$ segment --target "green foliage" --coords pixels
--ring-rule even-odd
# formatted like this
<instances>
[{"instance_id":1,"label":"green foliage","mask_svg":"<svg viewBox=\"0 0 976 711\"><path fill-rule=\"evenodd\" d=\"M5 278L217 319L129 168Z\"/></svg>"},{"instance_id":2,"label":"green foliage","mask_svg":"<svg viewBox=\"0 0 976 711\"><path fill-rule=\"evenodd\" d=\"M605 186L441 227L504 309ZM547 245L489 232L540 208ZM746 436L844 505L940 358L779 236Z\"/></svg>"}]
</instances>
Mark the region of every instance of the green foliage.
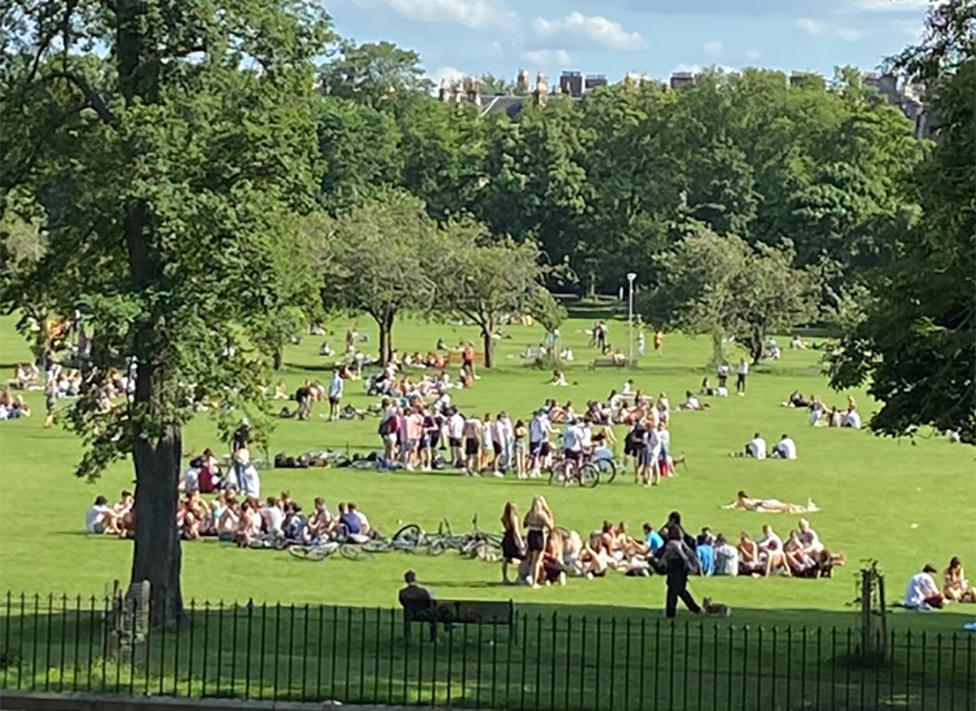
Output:
<instances>
[{"instance_id":1,"label":"green foliage","mask_svg":"<svg viewBox=\"0 0 976 711\"><path fill-rule=\"evenodd\" d=\"M320 81L324 93L336 97L350 99L379 109L392 107L407 94L426 91L432 86L420 64L420 57L416 52L402 49L387 41L358 45L350 41L343 41L336 56L320 68Z\"/></svg>"},{"instance_id":2,"label":"green foliage","mask_svg":"<svg viewBox=\"0 0 976 711\"><path fill-rule=\"evenodd\" d=\"M884 404L870 422L872 429L887 435L914 434L922 425L957 431L964 442L976 443L976 311L973 300L976 289L976 118L972 97L976 94L976 45L973 41L974 3L956 2L933 7L928 22L929 32L923 44L904 53L896 62L913 76L928 81L939 126L938 138L930 159L918 167L914 178L922 207L921 217L911 226L893 261L870 276L871 299L864 319L850 327L838 347L830 354L831 380L835 388L870 382L869 392Z\"/></svg>"},{"instance_id":3,"label":"green foliage","mask_svg":"<svg viewBox=\"0 0 976 711\"><path fill-rule=\"evenodd\" d=\"M219 401L227 410L257 400L268 359L282 340L271 335L294 306L304 276L288 214L311 207L316 193L312 169L316 151L310 89L312 61L330 37L327 20L312 3L252 0L231 3L158 1L142 3L36 3L20 6L14 19L25 30L8 49L0 116L17 130L3 144L5 206L13 190L28 192L42 209L47 249L29 268L5 277L3 296L7 308L22 308L25 300L48 302L55 313L67 314L80 307L96 335L89 367L89 384L133 358L139 363L141 386L134 400L105 412L87 392L79 399L68 420L89 445L77 473L94 478L112 460L188 421L201 405ZM70 52L61 52L66 33Z\"/></svg>"},{"instance_id":4,"label":"green foliage","mask_svg":"<svg viewBox=\"0 0 976 711\"><path fill-rule=\"evenodd\" d=\"M441 309L454 312L478 326L483 337L485 366L491 367L494 344L493 335L505 317L516 317L530 311L533 304L539 304L536 292L541 289L547 270L542 264L539 249L532 241L517 243L508 238L491 242L483 226L469 221L452 221L443 226L438 244L441 257L438 261L438 282L437 301ZM555 319L556 313L550 306L544 313L551 320Z\"/></svg>"},{"instance_id":5,"label":"green foliage","mask_svg":"<svg viewBox=\"0 0 976 711\"><path fill-rule=\"evenodd\" d=\"M422 202L400 190L382 194L334 218L320 217L307 226L315 247L323 286L322 299L326 309L343 308L368 313L380 328L379 357L385 363L393 350L391 339L393 324L397 314L407 309L426 310L431 309L437 286L429 264L436 238L436 225L427 216Z\"/></svg>"},{"instance_id":6,"label":"green foliage","mask_svg":"<svg viewBox=\"0 0 976 711\"><path fill-rule=\"evenodd\" d=\"M403 171L403 158L401 152L401 133L392 116L369 105L342 98L324 97L315 103L315 115L322 174L320 189L320 201L325 209L334 214L357 204L399 184Z\"/></svg>"},{"instance_id":7,"label":"green foliage","mask_svg":"<svg viewBox=\"0 0 976 711\"><path fill-rule=\"evenodd\" d=\"M727 334L748 347L755 363L761 358L766 334L786 332L814 317L816 304L813 280L808 273L793 267L794 253L790 243L777 248L761 244L752 247L736 236L719 236L705 228L689 235L654 261L659 277L656 287L641 294L636 307L647 322L677 328L689 333L713 333L717 346Z\"/></svg>"}]
</instances>

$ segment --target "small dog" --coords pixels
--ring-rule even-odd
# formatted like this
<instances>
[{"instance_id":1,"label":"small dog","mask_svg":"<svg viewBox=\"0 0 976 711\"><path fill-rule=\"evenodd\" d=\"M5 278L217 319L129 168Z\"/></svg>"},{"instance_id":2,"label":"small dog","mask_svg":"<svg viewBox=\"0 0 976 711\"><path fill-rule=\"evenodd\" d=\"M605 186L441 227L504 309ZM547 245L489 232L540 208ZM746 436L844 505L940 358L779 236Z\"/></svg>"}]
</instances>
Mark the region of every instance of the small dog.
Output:
<instances>
[{"instance_id":1,"label":"small dog","mask_svg":"<svg viewBox=\"0 0 976 711\"><path fill-rule=\"evenodd\" d=\"M732 612L731 607L725 604L713 602L713 600L709 597L705 597L702 604L702 608L705 614L728 617Z\"/></svg>"}]
</instances>

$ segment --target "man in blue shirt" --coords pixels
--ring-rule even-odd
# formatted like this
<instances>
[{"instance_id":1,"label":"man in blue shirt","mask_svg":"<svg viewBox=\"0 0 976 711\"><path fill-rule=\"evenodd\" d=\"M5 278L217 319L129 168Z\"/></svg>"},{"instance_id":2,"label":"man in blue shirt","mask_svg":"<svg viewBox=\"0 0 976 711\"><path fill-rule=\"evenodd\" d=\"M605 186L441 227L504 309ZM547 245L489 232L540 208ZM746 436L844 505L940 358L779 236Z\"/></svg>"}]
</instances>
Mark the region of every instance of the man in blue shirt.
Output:
<instances>
[{"instance_id":1,"label":"man in blue shirt","mask_svg":"<svg viewBox=\"0 0 976 711\"><path fill-rule=\"evenodd\" d=\"M701 575L706 576L713 575L714 569L714 539L708 527L704 527L698 537L697 542L696 553L699 559Z\"/></svg>"},{"instance_id":2,"label":"man in blue shirt","mask_svg":"<svg viewBox=\"0 0 976 711\"><path fill-rule=\"evenodd\" d=\"M660 549L664 546L664 542L663 537L648 523L643 524L644 539L650 550L651 554L656 556Z\"/></svg>"}]
</instances>

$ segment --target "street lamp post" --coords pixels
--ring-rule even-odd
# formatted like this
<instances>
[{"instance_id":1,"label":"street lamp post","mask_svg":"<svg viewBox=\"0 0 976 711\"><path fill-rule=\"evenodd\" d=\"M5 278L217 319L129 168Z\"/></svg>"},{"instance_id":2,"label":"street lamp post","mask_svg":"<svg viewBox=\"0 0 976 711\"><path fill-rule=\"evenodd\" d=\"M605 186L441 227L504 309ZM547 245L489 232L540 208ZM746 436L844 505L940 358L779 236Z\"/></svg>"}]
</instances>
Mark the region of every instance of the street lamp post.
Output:
<instances>
[{"instance_id":1,"label":"street lamp post","mask_svg":"<svg viewBox=\"0 0 976 711\"><path fill-rule=\"evenodd\" d=\"M633 288L636 277L636 273L631 272L626 275L628 282L628 366L632 366L633 360L632 356L633 342L632 332L633 320Z\"/></svg>"}]
</instances>

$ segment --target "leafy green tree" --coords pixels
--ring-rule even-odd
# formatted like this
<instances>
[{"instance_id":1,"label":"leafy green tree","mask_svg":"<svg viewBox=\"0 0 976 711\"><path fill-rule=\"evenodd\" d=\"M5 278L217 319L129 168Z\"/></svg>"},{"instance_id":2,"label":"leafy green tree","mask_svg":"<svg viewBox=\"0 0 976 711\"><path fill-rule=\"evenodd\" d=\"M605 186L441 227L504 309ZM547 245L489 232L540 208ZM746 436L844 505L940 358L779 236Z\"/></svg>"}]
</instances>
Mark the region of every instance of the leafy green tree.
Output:
<instances>
[{"instance_id":1,"label":"leafy green tree","mask_svg":"<svg viewBox=\"0 0 976 711\"><path fill-rule=\"evenodd\" d=\"M462 213L471 202L482 181L482 166L485 147L483 122L478 118L476 107L470 104L445 104L425 94L418 94L402 104L397 117L402 135L400 148L403 164L403 187L424 201L431 216L439 220Z\"/></svg>"},{"instance_id":2,"label":"leafy green tree","mask_svg":"<svg viewBox=\"0 0 976 711\"><path fill-rule=\"evenodd\" d=\"M181 613L181 547L175 526L183 426L204 403L221 402L224 427L240 412L258 408L270 358L263 336L289 303L279 250L289 228L282 214L312 207L316 191L312 165L316 149L311 107L312 62L331 38L328 22L315 3L260 0L123 0L69 3L42 0L17 4L4 20L11 31L4 44L0 123L16 128L1 145L3 205L13 189L28 190L45 211L46 253L4 290L5 299L19 288L49 297L61 315L82 307L95 335L83 393L69 412L69 424L86 443L78 474L93 479L112 461L131 455L136 475L135 516L137 521L131 578L151 581L154 620L163 621ZM135 362L135 394L105 412L94 395L109 369L126 367Z\"/></svg>"},{"instance_id":3,"label":"leafy green tree","mask_svg":"<svg viewBox=\"0 0 976 711\"><path fill-rule=\"evenodd\" d=\"M648 323L666 325L692 334L707 333L712 334L716 361L722 357L725 338L730 336L748 347L754 362L760 361L767 334L786 331L813 318L816 312L814 284L809 274L792 266L794 255L790 244L776 248L762 244L752 247L737 236L721 236L700 227L654 261L660 276L655 287L642 293L638 300L637 309Z\"/></svg>"},{"instance_id":4,"label":"leafy green tree","mask_svg":"<svg viewBox=\"0 0 976 711\"><path fill-rule=\"evenodd\" d=\"M931 157L917 168L915 179L922 207L921 219L909 229L894 260L869 276L871 294L863 320L849 328L835 350L829 356L833 386L848 387L869 382L869 393L883 404L869 424L877 432L891 436L910 435L926 424L941 430L955 430L966 443L976 444L976 201L976 109L972 100L976 92L976 4L967 0L934 5L928 17L926 36L920 45L906 49L894 62L909 78L926 82L939 129Z\"/></svg>"},{"instance_id":5,"label":"leafy green tree","mask_svg":"<svg viewBox=\"0 0 976 711\"><path fill-rule=\"evenodd\" d=\"M347 99L327 96L315 103L315 115L320 157L319 167L322 172L320 201L324 208L333 214L349 208L386 190L397 187L401 181L404 165L401 146L401 133L393 116L387 112Z\"/></svg>"},{"instance_id":6,"label":"leafy green tree","mask_svg":"<svg viewBox=\"0 0 976 711\"><path fill-rule=\"evenodd\" d=\"M358 45L350 41L343 41L332 59L321 67L319 76L323 92L331 96L349 99L380 109L395 106L399 101L413 93L428 91L432 86L420 63L420 56L412 50L405 50L390 42L385 41Z\"/></svg>"},{"instance_id":7,"label":"leafy green tree","mask_svg":"<svg viewBox=\"0 0 976 711\"><path fill-rule=\"evenodd\" d=\"M515 317L529 312L532 305L540 303L535 296L548 272L542 263L538 246L530 241L516 242L510 239L492 240L482 225L470 221L448 222L442 228L438 248L442 255L438 268L437 302L441 310L453 312L477 325L480 329L483 341L484 365L489 368L493 367L494 335L506 317Z\"/></svg>"},{"instance_id":8,"label":"leafy green tree","mask_svg":"<svg viewBox=\"0 0 976 711\"><path fill-rule=\"evenodd\" d=\"M315 241L323 284L322 296L325 309L342 308L368 313L379 327L379 360L387 363L393 351L392 334L396 316L406 310L430 310L434 301L437 285L431 263L438 228L427 215L423 203L402 191L391 191L342 213L333 219L322 218L310 227Z\"/></svg>"}]
</instances>

